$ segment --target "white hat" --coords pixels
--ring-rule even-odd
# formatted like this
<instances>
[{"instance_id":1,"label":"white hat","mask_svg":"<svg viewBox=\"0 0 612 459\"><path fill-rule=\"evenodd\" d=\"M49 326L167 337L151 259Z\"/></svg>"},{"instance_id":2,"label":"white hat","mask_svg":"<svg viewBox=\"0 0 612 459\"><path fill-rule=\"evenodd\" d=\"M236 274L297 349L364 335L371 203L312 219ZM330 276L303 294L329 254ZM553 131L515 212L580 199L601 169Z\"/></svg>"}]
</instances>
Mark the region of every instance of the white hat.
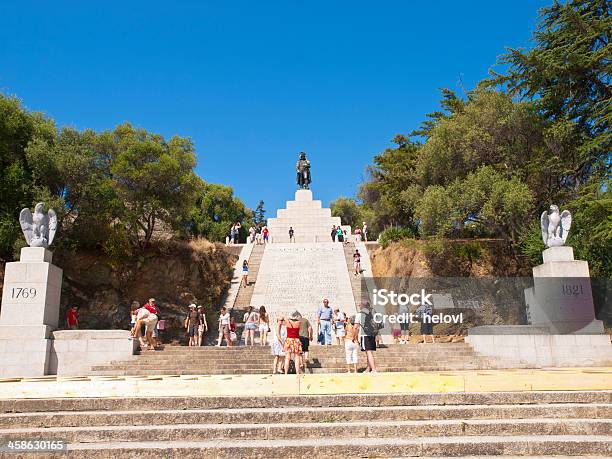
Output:
<instances>
[{"instance_id":1,"label":"white hat","mask_svg":"<svg viewBox=\"0 0 612 459\"><path fill-rule=\"evenodd\" d=\"M189 308L196 308L197 306L196 305L192 303L192 304L189 305Z\"/></svg>"}]
</instances>

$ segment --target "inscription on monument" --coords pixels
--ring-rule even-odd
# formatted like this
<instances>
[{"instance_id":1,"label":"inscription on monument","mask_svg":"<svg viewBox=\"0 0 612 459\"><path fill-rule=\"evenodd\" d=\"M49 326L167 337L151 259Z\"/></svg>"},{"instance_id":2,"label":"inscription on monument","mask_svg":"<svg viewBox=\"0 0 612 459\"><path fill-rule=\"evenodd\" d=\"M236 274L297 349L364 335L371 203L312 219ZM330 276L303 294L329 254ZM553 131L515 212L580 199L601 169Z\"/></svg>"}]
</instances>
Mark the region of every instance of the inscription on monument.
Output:
<instances>
[{"instance_id":1,"label":"inscription on monument","mask_svg":"<svg viewBox=\"0 0 612 459\"><path fill-rule=\"evenodd\" d=\"M21 299L25 300L32 299L36 298L37 294L37 289L33 287L13 287L11 290L11 299L15 299L17 300Z\"/></svg>"}]
</instances>

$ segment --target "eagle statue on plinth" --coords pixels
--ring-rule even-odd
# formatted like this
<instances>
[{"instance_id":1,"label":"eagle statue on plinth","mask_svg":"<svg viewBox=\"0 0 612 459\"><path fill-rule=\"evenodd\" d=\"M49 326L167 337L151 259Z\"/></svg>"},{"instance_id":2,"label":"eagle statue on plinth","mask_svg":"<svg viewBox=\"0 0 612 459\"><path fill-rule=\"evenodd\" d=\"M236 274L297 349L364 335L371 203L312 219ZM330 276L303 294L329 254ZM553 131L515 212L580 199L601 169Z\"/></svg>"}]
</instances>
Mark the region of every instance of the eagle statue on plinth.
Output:
<instances>
[{"instance_id":1,"label":"eagle statue on plinth","mask_svg":"<svg viewBox=\"0 0 612 459\"><path fill-rule=\"evenodd\" d=\"M46 215L43 211L44 207L44 203L37 203L33 215L29 208L22 209L20 213L20 224L26 241L30 247L42 247L47 248L52 244L57 228L57 216L54 210L50 208Z\"/></svg>"},{"instance_id":2,"label":"eagle statue on plinth","mask_svg":"<svg viewBox=\"0 0 612 459\"><path fill-rule=\"evenodd\" d=\"M567 239L571 227L572 219L570 211L566 210L560 213L558 205L551 205L549 209L550 213L549 215L545 210L541 216L541 228L543 240L547 248L563 246Z\"/></svg>"}]
</instances>

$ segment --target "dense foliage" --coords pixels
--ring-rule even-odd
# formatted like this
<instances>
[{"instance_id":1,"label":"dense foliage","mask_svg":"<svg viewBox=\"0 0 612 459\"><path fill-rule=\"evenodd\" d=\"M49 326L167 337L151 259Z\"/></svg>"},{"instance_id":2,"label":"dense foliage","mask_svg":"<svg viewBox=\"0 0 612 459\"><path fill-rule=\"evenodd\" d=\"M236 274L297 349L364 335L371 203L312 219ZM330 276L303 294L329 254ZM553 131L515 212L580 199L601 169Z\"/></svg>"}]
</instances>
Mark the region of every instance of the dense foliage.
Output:
<instances>
[{"instance_id":1,"label":"dense foliage","mask_svg":"<svg viewBox=\"0 0 612 459\"><path fill-rule=\"evenodd\" d=\"M569 241L578 256L589 261L595 275L612 276L612 203L609 189L611 158L610 120L612 116L611 55L609 36L612 25L609 2L602 0L575 0L564 3L557 2L541 11L540 23L534 34L534 45L529 51L512 49L499 58L506 72L495 73L462 99L446 88L442 92L441 109L428 115L420 127L408 135L397 135L393 140L394 146L377 155L359 192L359 202L349 209L352 214L371 214L369 224L378 231L398 227L422 237L498 237L506 239L534 264L541 262L542 244L539 227L539 216L552 202L573 211L574 228ZM397 237L399 231L388 233Z\"/></svg>"},{"instance_id":2,"label":"dense foliage","mask_svg":"<svg viewBox=\"0 0 612 459\"><path fill-rule=\"evenodd\" d=\"M22 241L18 221L19 210L41 200L57 211L60 224L58 244L65 247L98 247L119 258L150 245L153 239L202 236L214 241L223 241L232 223L237 221L250 222L252 214L228 187L204 183L194 172L196 157L191 139L175 136L169 140L125 123L112 130L98 133L90 130L79 131L69 128L58 130L49 118L25 110L17 99L0 95L0 257L10 259Z\"/></svg>"}]
</instances>

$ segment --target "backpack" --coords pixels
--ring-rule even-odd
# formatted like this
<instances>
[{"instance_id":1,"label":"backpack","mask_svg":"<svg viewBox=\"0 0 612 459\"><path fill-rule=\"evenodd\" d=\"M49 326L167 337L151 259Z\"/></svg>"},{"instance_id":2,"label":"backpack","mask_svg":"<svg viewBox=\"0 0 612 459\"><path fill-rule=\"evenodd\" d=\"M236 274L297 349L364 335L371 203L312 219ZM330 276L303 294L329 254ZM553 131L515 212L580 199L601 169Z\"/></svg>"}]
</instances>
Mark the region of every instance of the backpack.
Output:
<instances>
[{"instance_id":1,"label":"backpack","mask_svg":"<svg viewBox=\"0 0 612 459\"><path fill-rule=\"evenodd\" d=\"M362 326L364 334L368 336L376 336L381 328L382 329L384 325L381 323L374 322L373 315L371 312L366 313L362 312L360 313L364 315L364 320Z\"/></svg>"}]
</instances>

